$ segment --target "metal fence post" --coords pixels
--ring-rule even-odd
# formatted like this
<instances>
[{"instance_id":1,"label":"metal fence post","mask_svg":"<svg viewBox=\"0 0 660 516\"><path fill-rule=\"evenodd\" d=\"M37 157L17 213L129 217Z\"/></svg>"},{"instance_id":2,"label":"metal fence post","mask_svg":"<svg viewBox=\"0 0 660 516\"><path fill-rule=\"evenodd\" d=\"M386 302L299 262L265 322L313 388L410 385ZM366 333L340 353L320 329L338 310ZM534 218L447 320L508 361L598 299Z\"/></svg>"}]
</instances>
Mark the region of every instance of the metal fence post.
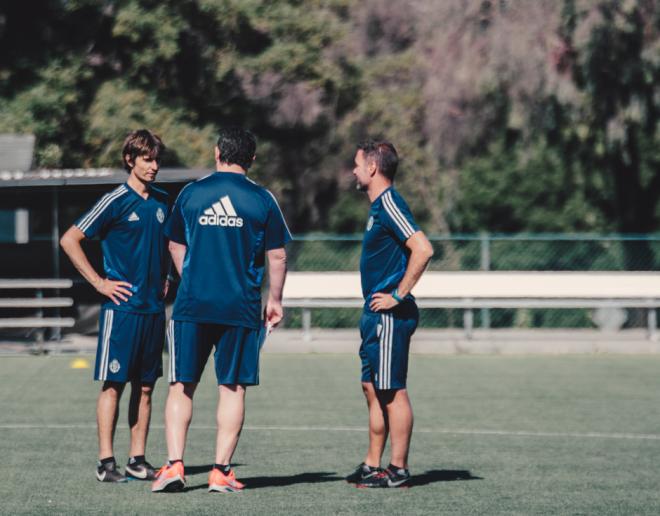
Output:
<instances>
[{"instance_id":1,"label":"metal fence post","mask_svg":"<svg viewBox=\"0 0 660 516\"><path fill-rule=\"evenodd\" d=\"M52 216L51 239L53 262L53 277L60 279L60 274L59 243L60 238L59 225L59 193L57 187L53 187L52 194ZM54 340L61 341L61 335L62 331L60 327L56 327L52 329L52 339ZM55 316L59 318L61 316L61 312L60 308L55 308ZM59 289L56 289L54 293L55 297L59 297L60 293Z\"/></svg>"},{"instance_id":2,"label":"metal fence post","mask_svg":"<svg viewBox=\"0 0 660 516\"><path fill-rule=\"evenodd\" d=\"M473 309L469 308L464 310L463 316L464 324L464 329L467 340L472 338L472 334L474 323L474 313Z\"/></svg>"},{"instance_id":3,"label":"metal fence post","mask_svg":"<svg viewBox=\"0 0 660 516\"><path fill-rule=\"evenodd\" d=\"M311 341L311 310L308 308L302 308L302 317L303 339L306 343L307 342Z\"/></svg>"},{"instance_id":4,"label":"metal fence post","mask_svg":"<svg viewBox=\"0 0 660 516\"><path fill-rule=\"evenodd\" d=\"M44 344L45 328L42 327L35 330L35 351L38 353L43 353L44 349ZM43 308L39 307L37 311L37 317L41 319L44 315ZM41 289L37 289L35 298L42 299L43 297L43 293Z\"/></svg>"},{"instance_id":5,"label":"metal fence post","mask_svg":"<svg viewBox=\"0 0 660 516\"><path fill-rule=\"evenodd\" d=\"M656 309L657 308L653 307L648 309L647 315L648 331L648 336L649 340L656 341L658 340L657 327L657 318Z\"/></svg>"},{"instance_id":6,"label":"metal fence post","mask_svg":"<svg viewBox=\"0 0 660 516\"><path fill-rule=\"evenodd\" d=\"M491 266L490 242L489 233L481 233L480 237L481 259L481 270L486 271L490 270ZM486 329L490 328L491 323L490 318L490 310L486 308L481 308L481 324L482 328Z\"/></svg>"}]
</instances>

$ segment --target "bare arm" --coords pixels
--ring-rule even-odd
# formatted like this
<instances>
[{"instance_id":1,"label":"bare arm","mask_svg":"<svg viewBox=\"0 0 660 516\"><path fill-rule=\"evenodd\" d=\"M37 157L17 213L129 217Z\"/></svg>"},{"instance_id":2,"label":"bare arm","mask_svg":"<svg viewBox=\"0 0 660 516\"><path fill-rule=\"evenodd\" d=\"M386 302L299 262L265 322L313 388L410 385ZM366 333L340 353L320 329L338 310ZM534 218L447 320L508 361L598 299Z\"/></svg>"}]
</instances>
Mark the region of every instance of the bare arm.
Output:
<instances>
[{"instance_id":1,"label":"bare arm","mask_svg":"<svg viewBox=\"0 0 660 516\"><path fill-rule=\"evenodd\" d=\"M278 248L267 251L268 261L269 283L269 293L265 313L266 323L275 328L281 321L283 317L282 298L287 269L286 266L286 252L284 248Z\"/></svg>"},{"instance_id":2,"label":"bare arm","mask_svg":"<svg viewBox=\"0 0 660 516\"><path fill-rule=\"evenodd\" d=\"M409 294L420 278L423 273L426 269L430 260L433 255L433 247L425 235L422 231L418 231L411 236L406 242L406 246L411 252L408 265L404 276L398 286L398 295L402 298Z\"/></svg>"},{"instance_id":3,"label":"bare arm","mask_svg":"<svg viewBox=\"0 0 660 516\"><path fill-rule=\"evenodd\" d=\"M173 266L172 262L171 255L167 254L165 262L164 268L167 272L166 275L163 279L162 284L162 288L161 292L162 300L166 298L169 291L170 286L173 279Z\"/></svg>"},{"instance_id":4,"label":"bare arm","mask_svg":"<svg viewBox=\"0 0 660 516\"><path fill-rule=\"evenodd\" d=\"M129 289L133 286L127 282L110 280L102 277L94 270L82 248L81 243L85 236L83 232L75 226L71 226L60 239L60 245L78 271L98 292L112 300L116 305L120 304L119 300L127 301L132 294Z\"/></svg>"},{"instance_id":5,"label":"bare arm","mask_svg":"<svg viewBox=\"0 0 660 516\"><path fill-rule=\"evenodd\" d=\"M406 246L411 252L406 271L397 288L397 294L402 299L409 294L425 270L433 254L433 249L428 239L422 231L416 231L406 242ZM371 311L387 310L397 305L398 301L389 293L381 293L373 294L370 306Z\"/></svg>"},{"instance_id":6,"label":"bare arm","mask_svg":"<svg viewBox=\"0 0 660 516\"><path fill-rule=\"evenodd\" d=\"M170 241L168 245L169 250L172 257L172 261L180 277L182 276L182 269L183 263L187 250L187 246L173 241Z\"/></svg>"}]
</instances>

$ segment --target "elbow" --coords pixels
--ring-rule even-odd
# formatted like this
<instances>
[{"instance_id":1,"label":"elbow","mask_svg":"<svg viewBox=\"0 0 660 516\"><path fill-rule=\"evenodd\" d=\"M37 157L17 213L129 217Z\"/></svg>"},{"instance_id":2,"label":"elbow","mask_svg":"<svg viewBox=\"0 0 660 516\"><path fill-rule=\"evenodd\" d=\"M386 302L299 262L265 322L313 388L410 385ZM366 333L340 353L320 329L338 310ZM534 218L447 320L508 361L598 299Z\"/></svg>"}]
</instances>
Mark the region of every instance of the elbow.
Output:
<instances>
[{"instance_id":1,"label":"elbow","mask_svg":"<svg viewBox=\"0 0 660 516\"><path fill-rule=\"evenodd\" d=\"M81 247L81 242L85 237L84 233L74 226L71 226L62 236L59 241L59 244L66 254L70 256L72 252L73 253L77 252Z\"/></svg>"},{"instance_id":2,"label":"elbow","mask_svg":"<svg viewBox=\"0 0 660 516\"><path fill-rule=\"evenodd\" d=\"M60 238L59 243L60 247L64 250L67 251L71 243L70 238L66 233L65 235L64 235Z\"/></svg>"},{"instance_id":3,"label":"elbow","mask_svg":"<svg viewBox=\"0 0 660 516\"><path fill-rule=\"evenodd\" d=\"M278 249L272 250L268 252L268 258L270 262L275 263L282 265L286 265L287 259L286 251L282 248L283 249Z\"/></svg>"},{"instance_id":4,"label":"elbow","mask_svg":"<svg viewBox=\"0 0 660 516\"><path fill-rule=\"evenodd\" d=\"M434 250L430 242L427 242L423 249L423 255L424 257L427 262L432 258L434 254Z\"/></svg>"},{"instance_id":5,"label":"elbow","mask_svg":"<svg viewBox=\"0 0 660 516\"><path fill-rule=\"evenodd\" d=\"M286 271L287 269L287 261L286 256L283 256L271 262L272 263L274 267L278 268L280 270Z\"/></svg>"}]
</instances>

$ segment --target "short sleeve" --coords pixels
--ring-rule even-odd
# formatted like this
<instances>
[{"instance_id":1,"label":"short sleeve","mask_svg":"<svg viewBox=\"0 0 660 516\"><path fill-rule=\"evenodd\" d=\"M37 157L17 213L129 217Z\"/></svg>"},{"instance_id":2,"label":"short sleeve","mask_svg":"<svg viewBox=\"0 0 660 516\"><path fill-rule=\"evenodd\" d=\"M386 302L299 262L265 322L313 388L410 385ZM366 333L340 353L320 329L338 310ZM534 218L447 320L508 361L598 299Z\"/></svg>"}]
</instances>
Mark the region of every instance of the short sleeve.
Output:
<instances>
[{"instance_id":1,"label":"short sleeve","mask_svg":"<svg viewBox=\"0 0 660 516\"><path fill-rule=\"evenodd\" d=\"M180 195L177 199L167 220L165 225L164 232L165 236L170 240L180 244L187 245L185 226L185 220L183 215L181 203L182 203L182 196Z\"/></svg>"},{"instance_id":2,"label":"short sleeve","mask_svg":"<svg viewBox=\"0 0 660 516\"><path fill-rule=\"evenodd\" d=\"M292 236L285 221L284 216L275 198L272 193L268 192L269 205L268 216L265 229L265 249L270 250L284 247L288 242L292 240Z\"/></svg>"},{"instance_id":3,"label":"short sleeve","mask_svg":"<svg viewBox=\"0 0 660 516\"><path fill-rule=\"evenodd\" d=\"M381 224L389 230L400 242L404 242L421 228L416 224L408 206L402 197L389 189L382 197Z\"/></svg>"},{"instance_id":4,"label":"short sleeve","mask_svg":"<svg viewBox=\"0 0 660 516\"><path fill-rule=\"evenodd\" d=\"M73 224L80 229L87 238L102 237L111 225L114 219L116 200L127 192L124 186L101 197L94 206Z\"/></svg>"}]
</instances>

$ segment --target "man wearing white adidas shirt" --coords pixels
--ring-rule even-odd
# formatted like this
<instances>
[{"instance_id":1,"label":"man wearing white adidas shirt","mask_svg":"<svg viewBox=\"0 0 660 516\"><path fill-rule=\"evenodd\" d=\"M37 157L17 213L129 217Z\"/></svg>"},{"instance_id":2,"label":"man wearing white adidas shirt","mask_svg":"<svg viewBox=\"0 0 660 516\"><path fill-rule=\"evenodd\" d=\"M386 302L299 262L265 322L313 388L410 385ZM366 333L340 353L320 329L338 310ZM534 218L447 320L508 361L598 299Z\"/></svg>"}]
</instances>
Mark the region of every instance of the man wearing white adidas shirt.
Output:
<instances>
[{"instance_id":1,"label":"man wearing white adidas shirt","mask_svg":"<svg viewBox=\"0 0 660 516\"><path fill-rule=\"evenodd\" d=\"M431 244L417 225L404 199L392 186L398 165L398 155L393 145L385 141L368 141L358 145L353 172L358 189L367 193L371 206L363 241L360 268L362 288L365 303L360 325L362 343L359 353L362 365L362 388L367 402L369 414L369 447L364 460L346 480L360 487L404 487L409 485L408 455L413 423L413 414L406 387L410 339L416 328L419 315L411 291L423 273L433 253ZM392 459L386 469L380 469L380 462L389 433Z\"/></svg>"},{"instance_id":2,"label":"man wearing white adidas shirt","mask_svg":"<svg viewBox=\"0 0 660 516\"><path fill-rule=\"evenodd\" d=\"M120 401L126 382L131 381L131 395L129 407L129 425L131 432L131 445L125 475L144 480L152 480L155 474L154 469L144 458L151 411L151 396L155 382L162 374L162 354L165 326L163 299L167 291L166 266L169 261L165 246L163 231L168 212L167 194L153 186L165 147L159 137L145 128L128 134L123 147L122 161L129 175L127 182L107 193L64 234L60 242L62 247L80 273L97 291L107 298L101 309L98 347L94 377L103 383L97 404L99 456L96 473L97 479L104 482L125 482L126 478L117 470L113 450L113 439ZM98 274L91 265L81 245L82 240L94 237L100 238L104 260L104 277Z\"/></svg>"},{"instance_id":3,"label":"man wearing white adidas shirt","mask_svg":"<svg viewBox=\"0 0 660 516\"><path fill-rule=\"evenodd\" d=\"M181 277L181 281L167 333L170 359L169 372L170 387L165 412L166 435L169 460L158 473L152 487L153 492L181 491L185 484L183 459L187 432L192 416L192 399L211 351L215 348L214 361L218 390L216 452L214 465L209 476L209 491L239 492L245 486L237 480L230 464L243 424L246 386L258 384L259 352L265 325L276 327L283 317L282 292L286 271L285 245L291 237L278 204L270 192L247 178L246 174L255 157L256 141L251 133L235 126L221 129L215 150L216 172L186 186L177 198L165 231L174 263ZM267 255L268 261L269 289L264 322L261 318L261 287Z\"/></svg>"}]
</instances>

